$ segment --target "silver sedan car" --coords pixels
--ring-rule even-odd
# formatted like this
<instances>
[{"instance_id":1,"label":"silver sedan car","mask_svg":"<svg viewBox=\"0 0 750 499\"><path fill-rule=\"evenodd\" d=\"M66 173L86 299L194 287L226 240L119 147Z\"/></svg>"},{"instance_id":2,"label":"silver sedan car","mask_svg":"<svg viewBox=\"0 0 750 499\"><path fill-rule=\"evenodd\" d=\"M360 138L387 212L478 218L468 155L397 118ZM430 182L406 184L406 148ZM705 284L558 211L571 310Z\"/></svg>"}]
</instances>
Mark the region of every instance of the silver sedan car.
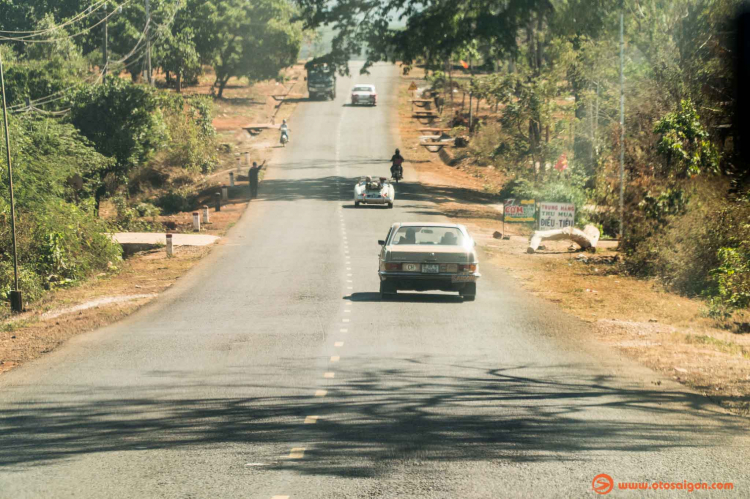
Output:
<instances>
[{"instance_id":1,"label":"silver sedan car","mask_svg":"<svg viewBox=\"0 0 750 499\"><path fill-rule=\"evenodd\" d=\"M398 290L410 290L421 291L436 290L458 292L465 301L473 301L476 296L476 283L480 276L475 248L475 243L463 225L443 223L397 223L392 225L385 239L378 242L382 247L379 259L380 296L385 299L396 295Z\"/></svg>"}]
</instances>

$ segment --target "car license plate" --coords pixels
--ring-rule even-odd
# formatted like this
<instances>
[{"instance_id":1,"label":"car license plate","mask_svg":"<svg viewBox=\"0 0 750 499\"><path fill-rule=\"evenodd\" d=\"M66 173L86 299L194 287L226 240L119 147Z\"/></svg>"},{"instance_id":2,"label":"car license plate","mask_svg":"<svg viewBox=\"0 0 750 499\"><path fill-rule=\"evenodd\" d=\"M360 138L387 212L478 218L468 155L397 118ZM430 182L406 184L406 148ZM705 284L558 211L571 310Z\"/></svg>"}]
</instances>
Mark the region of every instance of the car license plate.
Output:
<instances>
[{"instance_id":1,"label":"car license plate","mask_svg":"<svg viewBox=\"0 0 750 499\"><path fill-rule=\"evenodd\" d=\"M439 264L423 264L422 268L422 272L425 273L439 273L440 268Z\"/></svg>"},{"instance_id":2,"label":"car license plate","mask_svg":"<svg viewBox=\"0 0 750 499\"><path fill-rule=\"evenodd\" d=\"M474 276L470 275L453 275L452 278L452 282L473 282L475 278Z\"/></svg>"},{"instance_id":3,"label":"car license plate","mask_svg":"<svg viewBox=\"0 0 750 499\"><path fill-rule=\"evenodd\" d=\"M381 197L380 194L367 194L367 197L370 198L377 198Z\"/></svg>"}]
</instances>

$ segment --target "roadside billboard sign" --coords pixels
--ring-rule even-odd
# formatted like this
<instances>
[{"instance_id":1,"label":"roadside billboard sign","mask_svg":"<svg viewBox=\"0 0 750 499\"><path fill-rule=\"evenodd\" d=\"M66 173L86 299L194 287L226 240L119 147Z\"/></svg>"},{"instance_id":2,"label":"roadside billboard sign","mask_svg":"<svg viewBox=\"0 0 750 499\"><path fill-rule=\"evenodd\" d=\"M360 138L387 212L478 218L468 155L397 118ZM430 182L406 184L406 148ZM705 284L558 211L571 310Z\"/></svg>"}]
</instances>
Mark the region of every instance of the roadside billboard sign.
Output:
<instances>
[{"instance_id":1,"label":"roadside billboard sign","mask_svg":"<svg viewBox=\"0 0 750 499\"><path fill-rule=\"evenodd\" d=\"M534 200L507 199L504 203L504 222L513 223L526 223L535 221L535 211L536 205Z\"/></svg>"},{"instance_id":2,"label":"roadside billboard sign","mask_svg":"<svg viewBox=\"0 0 750 499\"><path fill-rule=\"evenodd\" d=\"M540 202L539 207L539 226L540 230L546 230L561 229L574 226L575 218L575 205L571 203Z\"/></svg>"}]
</instances>

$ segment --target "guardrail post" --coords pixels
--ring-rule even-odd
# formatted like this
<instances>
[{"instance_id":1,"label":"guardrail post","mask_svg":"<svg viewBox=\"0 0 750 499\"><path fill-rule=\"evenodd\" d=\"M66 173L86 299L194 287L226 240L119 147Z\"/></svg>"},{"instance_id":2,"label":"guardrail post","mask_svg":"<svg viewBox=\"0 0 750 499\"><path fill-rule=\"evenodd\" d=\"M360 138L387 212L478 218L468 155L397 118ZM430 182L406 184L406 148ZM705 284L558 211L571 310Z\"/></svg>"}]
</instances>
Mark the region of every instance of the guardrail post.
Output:
<instances>
[{"instance_id":1,"label":"guardrail post","mask_svg":"<svg viewBox=\"0 0 750 499\"><path fill-rule=\"evenodd\" d=\"M235 181L234 174L235 173L231 172L229 174L230 187L234 187L235 185ZM238 168L239 170L239 167Z\"/></svg>"},{"instance_id":2,"label":"guardrail post","mask_svg":"<svg viewBox=\"0 0 750 499\"><path fill-rule=\"evenodd\" d=\"M216 192L214 198L215 196L215 210L216 212L220 212L221 210L221 193Z\"/></svg>"},{"instance_id":3,"label":"guardrail post","mask_svg":"<svg viewBox=\"0 0 750 499\"><path fill-rule=\"evenodd\" d=\"M193 230L197 232L200 232L200 215L198 211L192 213L193 217Z\"/></svg>"},{"instance_id":4,"label":"guardrail post","mask_svg":"<svg viewBox=\"0 0 750 499\"><path fill-rule=\"evenodd\" d=\"M222 186L221 198L223 201L227 201L228 199L228 189L226 186Z\"/></svg>"},{"instance_id":5,"label":"guardrail post","mask_svg":"<svg viewBox=\"0 0 750 499\"><path fill-rule=\"evenodd\" d=\"M167 257L172 257L173 255L173 234L167 232L166 237L166 251Z\"/></svg>"},{"instance_id":6,"label":"guardrail post","mask_svg":"<svg viewBox=\"0 0 750 499\"><path fill-rule=\"evenodd\" d=\"M209 214L209 207L205 205L202 208L203 215L202 216L202 221L205 225L206 224L210 223Z\"/></svg>"}]
</instances>

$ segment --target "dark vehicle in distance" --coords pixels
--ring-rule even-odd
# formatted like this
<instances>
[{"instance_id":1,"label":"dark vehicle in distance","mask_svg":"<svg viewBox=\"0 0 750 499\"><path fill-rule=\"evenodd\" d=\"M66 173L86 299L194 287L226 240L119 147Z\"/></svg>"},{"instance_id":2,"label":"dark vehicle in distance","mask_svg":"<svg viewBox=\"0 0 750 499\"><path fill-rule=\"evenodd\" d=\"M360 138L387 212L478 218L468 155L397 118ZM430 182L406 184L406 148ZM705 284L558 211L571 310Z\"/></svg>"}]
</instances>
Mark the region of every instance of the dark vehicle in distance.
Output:
<instances>
[{"instance_id":1,"label":"dark vehicle in distance","mask_svg":"<svg viewBox=\"0 0 750 499\"><path fill-rule=\"evenodd\" d=\"M327 64L306 64L307 76L307 86L310 99L327 99L334 100L336 96L336 73L335 68Z\"/></svg>"}]
</instances>

